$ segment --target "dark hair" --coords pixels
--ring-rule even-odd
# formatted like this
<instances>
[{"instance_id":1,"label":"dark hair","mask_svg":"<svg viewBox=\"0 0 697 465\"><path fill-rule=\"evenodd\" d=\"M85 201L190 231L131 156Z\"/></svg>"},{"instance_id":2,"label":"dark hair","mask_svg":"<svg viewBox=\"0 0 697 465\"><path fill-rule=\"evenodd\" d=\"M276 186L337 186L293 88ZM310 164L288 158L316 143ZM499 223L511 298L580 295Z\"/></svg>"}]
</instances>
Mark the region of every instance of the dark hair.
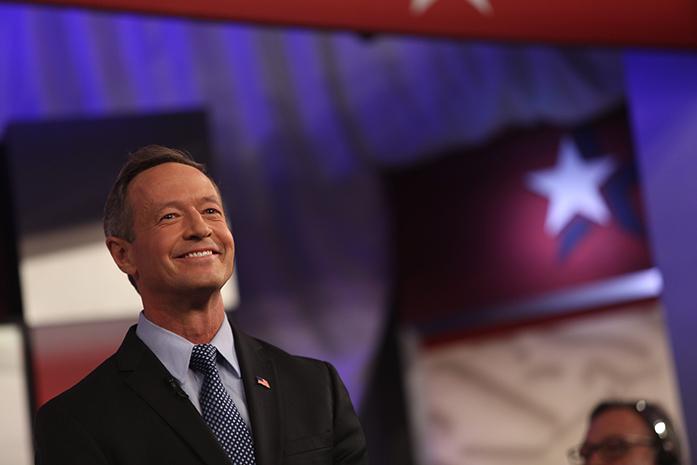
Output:
<instances>
[{"instance_id":1,"label":"dark hair","mask_svg":"<svg viewBox=\"0 0 697 465\"><path fill-rule=\"evenodd\" d=\"M647 426L655 438L656 450L656 465L681 465L681 452L679 439L674 429L672 422L663 408L656 404L647 402L646 400L631 401L609 400L602 402L595 407L590 415L590 421L592 421L603 413L610 410L621 409L629 410L640 416ZM655 427L662 422L665 427L662 432Z\"/></svg>"},{"instance_id":2,"label":"dark hair","mask_svg":"<svg viewBox=\"0 0 697 465\"><path fill-rule=\"evenodd\" d=\"M110 192L107 197L104 210L103 225L105 236L115 236L126 240L130 242L134 240L133 223L133 212L127 199L128 187L137 175L150 168L166 163L178 163L194 167L207 176L218 191L216 183L209 176L204 165L198 163L185 151L157 145L147 145L130 154L127 161L120 171Z\"/></svg>"}]
</instances>

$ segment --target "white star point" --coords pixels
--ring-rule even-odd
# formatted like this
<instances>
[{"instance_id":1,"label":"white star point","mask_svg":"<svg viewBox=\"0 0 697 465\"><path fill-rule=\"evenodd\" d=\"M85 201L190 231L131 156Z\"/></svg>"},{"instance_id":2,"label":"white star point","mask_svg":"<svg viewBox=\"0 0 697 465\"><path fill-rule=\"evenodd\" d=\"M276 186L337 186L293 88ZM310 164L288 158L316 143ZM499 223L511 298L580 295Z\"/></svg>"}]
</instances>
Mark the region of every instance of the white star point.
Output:
<instances>
[{"instance_id":1,"label":"white star point","mask_svg":"<svg viewBox=\"0 0 697 465\"><path fill-rule=\"evenodd\" d=\"M608 156L584 161L572 139L565 136L560 143L558 160L554 168L532 172L526 176L526 184L533 191L549 199L549 203L545 225L546 232L551 235L557 235L577 214L599 224L605 224L609 221L611 214L601 193L600 189L614 171L616 167L614 160Z\"/></svg>"},{"instance_id":2,"label":"white star point","mask_svg":"<svg viewBox=\"0 0 697 465\"><path fill-rule=\"evenodd\" d=\"M468 0L469 3L483 15L488 15L493 14L493 8L489 0Z\"/></svg>"},{"instance_id":3,"label":"white star point","mask_svg":"<svg viewBox=\"0 0 697 465\"><path fill-rule=\"evenodd\" d=\"M435 3L439 0L411 0L410 8L413 14L420 15L424 13L428 9ZM467 2L483 15L489 15L493 14L493 8L491 4L490 0L467 0Z\"/></svg>"}]
</instances>

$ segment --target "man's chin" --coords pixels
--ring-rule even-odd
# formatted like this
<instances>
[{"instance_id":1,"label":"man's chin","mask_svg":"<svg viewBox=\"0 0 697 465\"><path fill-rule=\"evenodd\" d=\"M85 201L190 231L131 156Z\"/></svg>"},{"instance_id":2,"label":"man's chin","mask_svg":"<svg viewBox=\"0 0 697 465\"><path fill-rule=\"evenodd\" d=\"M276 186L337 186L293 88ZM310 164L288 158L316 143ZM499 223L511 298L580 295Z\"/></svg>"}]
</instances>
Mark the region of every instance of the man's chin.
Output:
<instances>
[{"instance_id":1,"label":"man's chin","mask_svg":"<svg viewBox=\"0 0 697 465\"><path fill-rule=\"evenodd\" d=\"M180 298L184 298L195 295L200 296L208 295L220 292L226 281L220 279L200 277L193 279L180 280L170 283L169 288L169 292L174 295L178 295Z\"/></svg>"},{"instance_id":2,"label":"man's chin","mask_svg":"<svg viewBox=\"0 0 697 465\"><path fill-rule=\"evenodd\" d=\"M187 293L202 294L219 292L225 284L217 280L210 282L197 282L193 283L189 282L181 284L178 288L179 292Z\"/></svg>"}]
</instances>

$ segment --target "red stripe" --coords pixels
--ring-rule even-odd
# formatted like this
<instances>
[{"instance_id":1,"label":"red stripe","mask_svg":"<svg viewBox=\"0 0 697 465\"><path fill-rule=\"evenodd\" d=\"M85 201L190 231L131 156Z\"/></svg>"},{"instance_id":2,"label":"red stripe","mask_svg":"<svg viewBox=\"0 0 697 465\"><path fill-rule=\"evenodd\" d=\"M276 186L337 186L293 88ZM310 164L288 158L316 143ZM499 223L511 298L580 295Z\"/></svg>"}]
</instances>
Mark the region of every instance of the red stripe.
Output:
<instances>
[{"instance_id":1,"label":"red stripe","mask_svg":"<svg viewBox=\"0 0 697 465\"><path fill-rule=\"evenodd\" d=\"M372 32L387 32L501 40L553 42L558 43L697 47L697 3L691 0L614 0L602 2L589 2L585 0L490 0L494 13L490 15L482 15L466 0L435 0L431 7L419 16L410 11L410 0L259 0L172 0L165 2L150 0L40 0L36 3L80 6L113 10L121 10L201 18L315 27L348 29Z\"/></svg>"}]
</instances>

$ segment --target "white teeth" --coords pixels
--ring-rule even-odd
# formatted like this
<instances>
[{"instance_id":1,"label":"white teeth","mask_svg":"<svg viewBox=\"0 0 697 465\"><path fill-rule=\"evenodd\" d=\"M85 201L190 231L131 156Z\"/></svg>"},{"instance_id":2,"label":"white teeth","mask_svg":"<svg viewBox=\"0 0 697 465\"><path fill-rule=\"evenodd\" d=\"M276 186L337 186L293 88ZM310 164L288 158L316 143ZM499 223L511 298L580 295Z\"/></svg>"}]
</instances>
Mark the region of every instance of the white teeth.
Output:
<instances>
[{"instance_id":1,"label":"white teeth","mask_svg":"<svg viewBox=\"0 0 697 465\"><path fill-rule=\"evenodd\" d=\"M206 250L206 251L195 252L189 253L184 256L185 258L194 257L202 257L211 255L214 253L210 250Z\"/></svg>"}]
</instances>

